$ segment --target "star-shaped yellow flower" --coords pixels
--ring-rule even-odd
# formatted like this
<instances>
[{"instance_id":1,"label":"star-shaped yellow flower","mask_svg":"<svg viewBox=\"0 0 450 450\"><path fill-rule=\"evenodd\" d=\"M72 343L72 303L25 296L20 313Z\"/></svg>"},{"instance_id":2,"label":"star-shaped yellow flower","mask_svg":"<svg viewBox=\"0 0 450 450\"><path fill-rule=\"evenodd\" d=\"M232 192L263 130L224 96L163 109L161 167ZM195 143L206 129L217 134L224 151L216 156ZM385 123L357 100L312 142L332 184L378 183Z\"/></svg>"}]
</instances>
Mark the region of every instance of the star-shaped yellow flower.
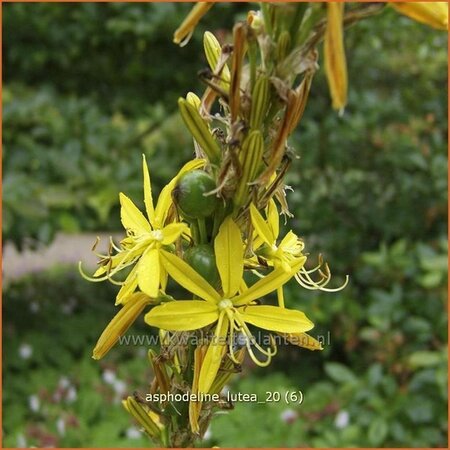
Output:
<instances>
[{"instance_id":1,"label":"star-shaped yellow flower","mask_svg":"<svg viewBox=\"0 0 450 450\"><path fill-rule=\"evenodd\" d=\"M121 213L121 220L128 236L122 240L119 247L114 246L117 254L104 256L101 261L102 265L95 273L91 281L102 281L107 279L122 286L117 296L116 304L126 304L128 297L138 288L152 298L158 297L160 288L164 291L167 283L167 274L161 262L160 255L163 247L171 244L179 238L183 233L188 234L190 228L184 223L172 223L166 224L167 215L172 202L171 194L180 176L189 171L202 167L206 163L201 158L188 162L161 192L155 208L152 197L150 176L144 154L143 156L144 200L147 218L125 194L120 193ZM134 265L124 282L117 282L112 278L122 269Z\"/></svg>"},{"instance_id":2,"label":"star-shaped yellow flower","mask_svg":"<svg viewBox=\"0 0 450 450\"><path fill-rule=\"evenodd\" d=\"M256 300L273 291L284 284L298 272L305 261L307 257L297 258L290 269L278 268L248 288L243 281L244 248L240 230L230 216L222 224L214 243L217 266L222 284L222 288L220 292L215 289L179 257L164 250L161 251L161 258L168 273L176 282L197 296L200 300L180 300L166 303L155 307L145 316L145 320L149 325L168 330L179 331L195 330L216 323L215 332L203 362L198 383L199 392L208 393L218 371L222 358L228 346L229 357L235 359L233 347L235 332L244 333L246 346L252 359L260 365L267 365L275 352L261 348L249 330L248 324L279 333L300 333L310 330L314 325L302 312L274 306L254 304ZM251 347L253 345L266 356L267 360L263 362L257 360Z\"/></svg>"},{"instance_id":3,"label":"star-shaped yellow flower","mask_svg":"<svg viewBox=\"0 0 450 450\"><path fill-rule=\"evenodd\" d=\"M250 212L252 223L256 232L256 236L253 241L253 249L257 254L259 258L263 258L269 266L276 268L280 267L288 271L297 258L306 258L302 253L304 247L303 242L295 233L290 230L277 246L279 231L279 215L274 201L272 199L268 205L266 215L268 220L265 220L255 206L251 203ZM328 265L323 263L321 258L319 258L319 264L312 269L308 270L302 265L299 271L295 274L295 278L300 285L305 288L311 290L318 290L330 292L335 292L345 288L350 278L347 275L343 285L337 288L330 288L326 287L331 279L331 273ZM281 285L277 291L278 301L279 305L284 307L284 301L283 288ZM311 278L311 273L318 273L320 278L317 282Z\"/></svg>"},{"instance_id":4,"label":"star-shaped yellow flower","mask_svg":"<svg viewBox=\"0 0 450 450\"><path fill-rule=\"evenodd\" d=\"M277 268L281 268L286 271L290 271L292 266L297 258L306 258L302 253L304 246L303 242L290 230L277 246L279 232L279 215L275 203L272 199L267 206L267 222L264 219L253 203L250 206L250 212L252 223L259 239L254 240L253 250L257 250L261 245L265 244L260 253L270 266Z\"/></svg>"}]
</instances>

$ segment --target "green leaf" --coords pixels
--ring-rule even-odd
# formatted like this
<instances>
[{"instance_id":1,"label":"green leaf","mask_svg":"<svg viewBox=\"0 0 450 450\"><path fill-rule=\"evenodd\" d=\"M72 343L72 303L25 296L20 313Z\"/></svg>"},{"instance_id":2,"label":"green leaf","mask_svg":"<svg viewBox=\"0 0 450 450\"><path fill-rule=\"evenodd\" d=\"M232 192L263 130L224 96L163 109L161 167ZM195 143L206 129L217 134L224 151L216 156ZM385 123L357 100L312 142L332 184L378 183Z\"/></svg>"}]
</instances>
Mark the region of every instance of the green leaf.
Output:
<instances>
[{"instance_id":1,"label":"green leaf","mask_svg":"<svg viewBox=\"0 0 450 450\"><path fill-rule=\"evenodd\" d=\"M356 377L351 370L342 364L333 362L325 364L325 371L331 379L340 384L349 383L355 383L358 381Z\"/></svg>"},{"instance_id":2,"label":"green leaf","mask_svg":"<svg viewBox=\"0 0 450 450\"><path fill-rule=\"evenodd\" d=\"M444 361L442 354L438 352L428 351L417 351L410 355L408 359L410 366L414 368L427 367L435 366Z\"/></svg>"},{"instance_id":3,"label":"green leaf","mask_svg":"<svg viewBox=\"0 0 450 450\"><path fill-rule=\"evenodd\" d=\"M368 431L368 440L371 446L377 447L382 445L388 433L388 424L384 418L376 418L371 424Z\"/></svg>"}]
</instances>

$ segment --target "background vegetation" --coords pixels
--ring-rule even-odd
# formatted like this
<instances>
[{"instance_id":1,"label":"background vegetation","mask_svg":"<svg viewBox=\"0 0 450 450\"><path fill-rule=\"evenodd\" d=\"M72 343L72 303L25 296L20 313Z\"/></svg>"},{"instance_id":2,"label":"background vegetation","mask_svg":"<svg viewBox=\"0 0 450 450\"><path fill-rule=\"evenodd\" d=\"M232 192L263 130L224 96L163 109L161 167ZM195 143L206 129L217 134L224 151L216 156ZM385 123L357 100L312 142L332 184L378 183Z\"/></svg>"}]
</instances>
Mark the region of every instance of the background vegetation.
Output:
<instances>
[{"instance_id":1,"label":"background vegetation","mask_svg":"<svg viewBox=\"0 0 450 450\"><path fill-rule=\"evenodd\" d=\"M349 106L342 118L332 112L323 73L317 75L305 117L291 143L299 156L288 178L294 189L288 198L295 217L291 224L305 239L310 255L324 254L339 282L349 273L352 283L340 294L309 293L291 283L287 303L306 311L316 324L315 333L331 337L322 353L284 347L269 369L261 370L248 363L229 389L263 395L266 391L303 390L303 405L237 403L233 412L216 417L205 445L234 446L308 446L312 447L389 446L414 447L447 446L447 327L446 304L447 254L447 148L447 49L446 34L433 31L387 10L375 18L353 27L346 35L351 85ZM21 248L49 243L56 232L119 231L118 192L123 190L139 203L141 199L140 156L144 151L150 163L154 182L160 187L192 153L192 145L176 113L176 98L190 90L201 90L195 74L206 64L201 50L202 31L207 27L226 40L226 31L251 5L220 4L215 6L183 50L171 44L171 35L188 8L186 4L19 4L4 5L3 168L3 239ZM103 326L113 314L114 286L88 285L71 266L10 283L4 290L3 363L4 446L138 447L150 445L119 406L121 397L138 389L145 393L150 377L143 347L119 347L98 364L90 359L91 350ZM131 332L149 332L140 321Z\"/></svg>"}]
</instances>

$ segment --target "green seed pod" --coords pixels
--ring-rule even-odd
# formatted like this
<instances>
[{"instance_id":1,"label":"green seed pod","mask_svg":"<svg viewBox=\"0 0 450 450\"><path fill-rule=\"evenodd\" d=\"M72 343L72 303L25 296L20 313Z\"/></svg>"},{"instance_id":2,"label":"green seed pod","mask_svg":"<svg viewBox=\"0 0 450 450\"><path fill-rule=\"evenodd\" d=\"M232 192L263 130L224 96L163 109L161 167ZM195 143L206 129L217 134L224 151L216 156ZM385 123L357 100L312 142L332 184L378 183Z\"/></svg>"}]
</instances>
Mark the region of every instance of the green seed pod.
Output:
<instances>
[{"instance_id":1,"label":"green seed pod","mask_svg":"<svg viewBox=\"0 0 450 450\"><path fill-rule=\"evenodd\" d=\"M250 127L252 130L256 130L260 128L267 114L269 103L270 84L269 79L265 76L260 76L257 80L253 89L252 96L252 103L250 117Z\"/></svg>"},{"instance_id":2,"label":"green seed pod","mask_svg":"<svg viewBox=\"0 0 450 450\"><path fill-rule=\"evenodd\" d=\"M291 39L290 34L288 31L284 30L280 35L277 44L277 57L279 61L281 61L285 59L287 55L290 48L291 43Z\"/></svg>"},{"instance_id":3,"label":"green seed pod","mask_svg":"<svg viewBox=\"0 0 450 450\"><path fill-rule=\"evenodd\" d=\"M191 267L213 286L217 285L219 278L219 274L216 266L214 250L212 246L208 244L202 244L188 249L184 254L184 259Z\"/></svg>"},{"instance_id":4,"label":"green seed pod","mask_svg":"<svg viewBox=\"0 0 450 450\"><path fill-rule=\"evenodd\" d=\"M210 216L215 210L218 204L218 198L214 195L206 195L217 187L214 178L205 172L200 170L193 170L181 176L173 192L173 199L183 216L188 220L204 218Z\"/></svg>"},{"instance_id":5,"label":"green seed pod","mask_svg":"<svg viewBox=\"0 0 450 450\"><path fill-rule=\"evenodd\" d=\"M242 170L242 174L238 182L238 186L234 198L234 204L237 206L242 206L245 202L248 196L249 187L248 183L254 181L259 171L261 165L264 148L264 142L261 131L255 130L248 135L243 144L239 157Z\"/></svg>"}]
</instances>

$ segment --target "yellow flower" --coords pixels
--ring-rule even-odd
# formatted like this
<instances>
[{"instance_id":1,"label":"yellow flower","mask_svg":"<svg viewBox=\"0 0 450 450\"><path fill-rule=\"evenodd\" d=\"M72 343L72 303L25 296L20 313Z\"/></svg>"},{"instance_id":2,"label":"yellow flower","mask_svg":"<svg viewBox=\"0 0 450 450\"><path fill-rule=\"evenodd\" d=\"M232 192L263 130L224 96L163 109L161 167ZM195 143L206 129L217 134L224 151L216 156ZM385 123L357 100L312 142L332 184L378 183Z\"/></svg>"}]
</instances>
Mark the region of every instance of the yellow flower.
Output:
<instances>
[{"instance_id":1,"label":"yellow flower","mask_svg":"<svg viewBox=\"0 0 450 450\"><path fill-rule=\"evenodd\" d=\"M268 365L276 349L264 349L258 344L248 328L249 324L271 331L281 333L300 333L310 330L314 324L301 312L268 305L256 305L255 301L283 285L298 272L306 258L298 258L288 272L282 268L276 269L247 289L243 280L244 248L239 228L229 216L222 224L214 244L216 256L216 262L222 284L221 293L215 289L179 257L166 251L161 252L162 261L167 271L176 282L202 300L186 300L169 302L155 307L145 316L145 320L149 325L172 331L186 331L199 329L216 323L214 335L203 361L198 382L198 392L208 393L216 376L227 346L230 358L236 363L234 344L235 333L242 333L245 338L245 345L253 361L260 365ZM265 362L257 360L251 347L252 344L268 358Z\"/></svg>"},{"instance_id":2,"label":"yellow flower","mask_svg":"<svg viewBox=\"0 0 450 450\"><path fill-rule=\"evenodd\" d=\"M121 220L127 234L126 238L122 240L119 247L113 246L118 254L103 256L101 261L102 265L94 274L92 278L85 277L92 281L103 281L107 279L122 286L117 296L116 304L125 304L129 296L139 287L141 291L153 298L158 297L160 288L164 291L167 283L167 274L160 260L161 249L177 240L183 233L189 234L189 227L183 223L166 223L168 212L172 204L172 199L171 195L179 177L185 173L203 166L206 161L199 159L191 161L184 165L177 175L161 192L156 207L154 207L151 189L150 176L144 155L143 155L144 200L147 216L146 218L130 199L124 194L120 193L121 213ZM135 265L124 282L117 282L112 278L122 269Z\"/></svg>"},{"instance_id":3,"label":"yellow flower","mask_svg":"<svg viewBox=\"0 0 450 450\"><path fill-rule=\"evenodd\" d=\"M253 244L253 250L257 250L264 245L258 253L258 257L262 257L266 261L268 265L275 268L280 268L286 271L290 271L295 261L301 259L306 262L306 258L302 253L304 246L303 242L290 230L277 246L277 241L279 233L279 215L274 201L270 200L267 209L267 223L257 209L252 203L250 206L250 212L252 223L256 232L257 236ZM279 306L284 307L284 299L283 288L281 285L277 290L277 294ZM304 264L301 264L302 269Z\"/></svg>"},{"instance_id":4,"label":"yellow flower","mask_svg":"<svg viewBox=\"0 0 450 450\"><path fill-rule=\"evenodd\" d=\"M272 199L267 206L267 223L254 205L250 204L250 213L252 222L258 237L253 247L256 251L262 244L266 244L261 250L261 255L269 264L275 268L281 268L286 271L290 271L292 266L298 258L305 260L307 259L302 253L304 246L303 242L290 230L277 246L277 241L279 233L279 215L275 203Z\"/></svg>"},{"instance_id":5,"label":"yellow flower","mask_svg":"<svg viewBox=\"0 0 450 450\"><path fill-rule=\"evenodd\" d=\"M269 266L278 267L288 270L296 259L301 258L307 259L302 254L304 247L303 241L290 230L277 247L277 242L279 231L279 215L274 201L272 199L267 206L267 222L262 216L254 205L251 203L250 210L251 219L257 235L253 242L253 249L257 250L261 247L257 254L259 258L263 258ZM327 264L324 264L320 258L319 263L315 268L309 270L305 269L304 265L301 265L299 272L295 274L295 278L300 285L305 288L311 290L320 290L330 292L335 292L345 288L350 278L347 275L344 284L337 288L328 288L326 287L331 279L331 273ZM284 307L284 298L282 285L277 291L279 305ZM310 277L313 272L318 272L320 277L320 281L315 281Z\"/></svg>"},{"instance_id":6,"label":"yellow flower","mask_svg":"<svg viewBox=\"0 0 450 450\"><path fill-rule=\"evenodd\" d=\"M400 2L398 3L389 3L396 11L409 17L410 18L440 30L448 30L448 2Z\"/></svg>"}]
</instances>

